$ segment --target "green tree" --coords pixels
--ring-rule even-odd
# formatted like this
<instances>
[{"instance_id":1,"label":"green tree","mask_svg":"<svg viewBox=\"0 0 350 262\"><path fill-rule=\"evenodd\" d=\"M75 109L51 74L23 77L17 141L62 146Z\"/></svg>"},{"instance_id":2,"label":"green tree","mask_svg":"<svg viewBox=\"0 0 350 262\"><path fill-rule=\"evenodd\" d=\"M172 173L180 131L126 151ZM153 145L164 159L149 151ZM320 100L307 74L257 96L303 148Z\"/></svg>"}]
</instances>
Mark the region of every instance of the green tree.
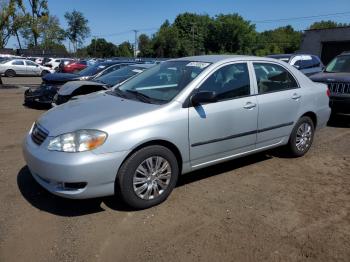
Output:
<instances>
[{"instance_id":1,"label":"green tree","mask_svg":"<svg viewBox=\"0 0 350 262\"><path fill-rule=\"evenodd\" d=\"M153 57L154 55L153 49L153 45L152 41L149 36L148 36L145 34L141 34L138 39L138 48L139 52L138 56L141 57Z\"/></svg>"},{"instance_id":2,"label":"green tree","mask_svg":"<svg viewBox=\"0 0 350 262\"><path fill-rule=\"evenodd\" d=\"M111 57L115 56L117 52L117 48L113 43L109 42L102 38L97 38L99 39L92 39L91 43L86 47L87 54L90 56L95 57L103 58L107 57Z\"/></svg>"},{"instance_id":3,"label":"green tree","mask_svg":"<svg viewBox=\"0 0 350 262\"><path fill-rule=\"evenodd\" d=\"M27 13L26 15L26 10L22 0L14 0L15 3L16 1L16 11L12 13L12 22L13 20L12 28L12 32L13 34L16 38L20 49L22 49L22 47L20 35L21 30L25 27L28 20L29 15Z\"/></svg>"},{"instance_id":4,"label":"green tree","mask_svg":"<svg viewBox=\"0 0 350 262\"><path fill-rule=\"evenodd\" d=\"M245 54L249 54L253 52L254 44L257 36L255 26L248 21L244 20L241 16L237 14L233 14L225 15L222 14L215 17L209 25L209 29L208 36L206 40L206 48L208 52L212 53L228 53Z\"/></svg>"},{"instance_id":5,"label":"green tree","mask_svg":"<svg viewBox=\"0 0 350 262\"><path fill-rule=\"evenodd\" d=\"M299 50L302 36L302 32L294 30L293 26L288 25L288 26L276 28L277 29L265 31L260 34L256 43L256 47L255 54L260 55L264 55L280 53L293 53L298 50Z\"/></svg>"},{"instance_id":6,"label":"green tree","mask_svg":"<svg viewBox=\"0 0 350 262\"><path fill-rule=\"evenodd\" d=\"M74 10L71 12L66 12L64 16L67 22L68 26L67 30L66 31L67 38L72 42L75 53L77 51L77 49L90 34L90 29L88 25L88 21L81 12Z\"/></svg>"},{"instance_id":7,"label":"green tree","mask_svg":"<svg viewBox=\"0 0 350 262\"><path fill-rule=\"evenodd\" d=\"M116 54L114 55L121 57L133 57L133 47L130 43L126 41L126 42L121 43L117 48L116 50Z\"/></svg>"},{"instance_id":8,"label":"green tree","mask_svg":"<svg viewBox=\"0 0 350 262\"><path fill-rule=\"evenodd\" d=\"M200 15L192 13L185 13L177 16L173 24L174 27L176 27L179 35L180 45L179 56L197 55L205 53L205 40L208 34L208 26L211 22L211 18L207 15Z\"/></svg>"},{"instance_id":9,"label":"green tree","mask_svg":"<svg viewBox=\"0 0 350 262\"><path fill-rule=\"evenodd\" d=\"M12 23L11 18L15 11L15 8L14 1L9 1L1 0L0 3L0 48L4 48L6 45L12 34Z\"/></svg>"},{"instance_id":10,"label":"green tree","mask_svg":"<svg viewBox=\"0 0 350 262\"><path fill-rule=\"evenodd\" d=\"M40 29L40 25L43 21L44 19L48 19L48 17L49 13L47 0L29 0L29 4L31 9L27 15L28 20L27 24L29 27L32 34L32 38L34 46L37 47L38 45L38 40L40 36L41 32Z\"/></svg>"},{"instance_id":11,"label":"green tree","mask_svg":"<svg viewBox=\"0 0 350 262\"><path fill-rule=\"evenodd\" d=\"M156 57L177 57L179 56L180 46L179 33L177 28L171 26L168 20L166 20L160 28L160 29L155 35L153 40L154 44L153 43L154 52Z\"/></svg>"},{"instance_id":12,"label":"green tree","mask_svg":"<svg viewBox=\"0 0 350 262\"><path fill-rule=\"evenodd\" d=\"M350 25L350 24L342 23L338 23L334 21L328 20L321 20L323 21L315 22L310 25L309 29L322 29L333 28L346 26Z\"/></svg>"},{"instance_id":13,"label":"green tree","mask_svg":"<svg viewBox=\"0 0 350 262\"><path fill-rule=\"evenodd\" d=\"M62 45L63 40L65 40L66 36L65 32L60 26L59 19L55 16L49 16L42 20L39 26L41 32L40 39L40 46L44 48L45 49L51 49L60 48Z\"/></svg>"}]
</instances>

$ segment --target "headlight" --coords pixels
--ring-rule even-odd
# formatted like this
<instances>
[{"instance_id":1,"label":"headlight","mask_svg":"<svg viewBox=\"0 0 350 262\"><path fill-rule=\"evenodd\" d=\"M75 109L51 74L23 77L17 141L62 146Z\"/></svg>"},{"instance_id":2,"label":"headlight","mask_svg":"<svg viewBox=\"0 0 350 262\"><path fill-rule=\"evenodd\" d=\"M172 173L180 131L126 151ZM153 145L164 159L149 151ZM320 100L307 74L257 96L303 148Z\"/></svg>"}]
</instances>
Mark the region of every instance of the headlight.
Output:
<instances>
[{"instance_id":1,"label":"headlight","mask_svg":"<svg viewBox=\"0 0 350 262\"><path fill-rule=\"evenodd\" d=\"M87 76L83 76L83 77L78 78L81 80L87 80L91 77Z\"/></svg>"},{"instance_id":2,"label":"headlight","mask_svg":"<svg viewBox=\"0 0 350 262\"><path fill-rule=\"evenodd\" d=\"M105 141L108 135L104 132L96 130L79 130L77 131L60 135L50 140L48 147L48 150L52 151L73 152L80 152L92 150L102 145Z\"/></svg>"}]
</instances>

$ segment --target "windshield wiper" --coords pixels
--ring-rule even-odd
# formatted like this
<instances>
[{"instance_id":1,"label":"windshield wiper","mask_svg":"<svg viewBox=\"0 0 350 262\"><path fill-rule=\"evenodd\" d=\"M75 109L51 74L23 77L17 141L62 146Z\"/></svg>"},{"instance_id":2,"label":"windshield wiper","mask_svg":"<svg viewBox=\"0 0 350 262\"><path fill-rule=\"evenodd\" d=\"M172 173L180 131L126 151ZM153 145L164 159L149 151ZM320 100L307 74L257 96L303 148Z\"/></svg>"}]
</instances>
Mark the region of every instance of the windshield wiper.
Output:
<instances>
[{"instance_id":1,"label":"windshield wiper","mask_svg":"<svg viewBox=\"0 0 350 262\"><path fill-rule=\"evenodd\" d=\"M118 96L123 98L127 98L124 92L117 88L116 87L113 91L112 89L112 93Z\"/></svg>"},{"instance_id":2,"label":"windshield wiper","mask_svg":"<svg viewBox=\"0 0 350 262\"><path fill-rule=\"evenodd\" d=\"M124 90L127 92L132 94L136 97L138 98L144 102L149 103L153 103L151 102L156 100L142 93L135 90Z\"/></svg>"}]
</instances>

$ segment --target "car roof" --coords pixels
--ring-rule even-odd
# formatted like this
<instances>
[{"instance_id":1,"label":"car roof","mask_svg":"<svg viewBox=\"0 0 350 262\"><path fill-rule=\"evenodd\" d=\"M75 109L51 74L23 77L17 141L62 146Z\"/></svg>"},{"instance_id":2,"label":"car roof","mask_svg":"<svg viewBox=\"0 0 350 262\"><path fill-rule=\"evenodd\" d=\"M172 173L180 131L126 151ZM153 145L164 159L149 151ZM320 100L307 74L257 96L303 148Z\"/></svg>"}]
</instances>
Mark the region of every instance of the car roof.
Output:
<instances>
[{"instance_id":1,"label":"car roof","mask_svg":"<svg viewBox=\"0 0 350 262\"><path fill-rule=\"evenodd\" d=\"M267 57L279 59L282 58L290 58L296 54L274 54L272 55L267 55Z\"/></svg>"},{"instance_id":2,"label":"car roof","mask_svg":"<svg viewBox=\"0 0 350 262\"><path fill-rule=\"evenodd\" d=\"M202 56L192 56L167 60L170 61L187 61L198 62L213 63L224 62L235 61L235 60L239 61L243 60L250 61L267 61L276 62L276 59L272 58L264 57L253 56L241 55L206 55Z\"/></svg>"},{"instance_id":3,"label":"car roof","mask_svg":"<svg viewBox=\"0 0 350 262\"><path fill-rule=\"evenodd\" d=\"M132 64L128 66L133 67L135 67L147 69L152 67L156 65L157 64Z\"/></svg>"},{"instance_id":4,"label":"car roof","mask_svg":"<svg viewBox=\"0 0 350 262\"><path fill-rule=\"evenodd\" d=\"M107 66L112 65L121 64L125 63L130 64L136 63L133 61L126 61L120 60L118 61L111 61L97 62L96 65L103 65Z\"/></svg>"}]
</instances>

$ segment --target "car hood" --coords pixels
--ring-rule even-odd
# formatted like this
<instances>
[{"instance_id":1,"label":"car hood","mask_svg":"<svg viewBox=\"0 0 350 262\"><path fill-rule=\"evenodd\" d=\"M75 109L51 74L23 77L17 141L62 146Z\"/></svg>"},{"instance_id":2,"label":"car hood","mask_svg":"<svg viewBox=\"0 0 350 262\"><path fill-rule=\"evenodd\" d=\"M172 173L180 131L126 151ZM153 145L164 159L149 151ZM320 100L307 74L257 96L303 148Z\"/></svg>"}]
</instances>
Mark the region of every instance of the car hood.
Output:
<instances>
[{"instance_id":1,"label":"car hood","mask_svg":"<svg viewBox=\"0 0 350 262\"><path fill-rule=\"evenodd\" d=\"M99 92L88 95L53 108L44 114L38 119L38 123L43 127L49 131L49 136L56 136L65 133L75 131L81 129L96 129L103 130L110 125L126 119L148 113L159 108L161 105L150 104L132 100L125 99L116 96L110 95L105 92Z\"/></svg>"},{"instance_id":2,"label":"car hood","mask_svg":"<svg viewBox=\"0 0 350 262\"><path fill-rule=\"evenodd\" d=\"M53 74L48 74L43 77L43 80L46 82L66 82L74 80L80 80L78 79L82 76L76 74L62 73L51 73Z\"/></svg>"},{"instance_id":3,"label":"car hood","mask_svg":"<svg viewBox=\"0 0 350 262\"><path fill-rule=\"evenodd\" d=\"M97 82L93 81L70 81L66 83L59 89L58 94L61 95L70 95L78 88L82 86L104 86L104 84L102 83Z\"/></svg>"},{"instance_id":4,"label":"car hood","mask_svg":"<svg viewBox=\"0 0 350 262\"><path fill-rule=\"evenodd\" d=\"M320 72L322 73L318 73L311 76L310 77L311 80L317 82L350 82L350 73L330 73Z\"/></svg>"}]
</instances>

